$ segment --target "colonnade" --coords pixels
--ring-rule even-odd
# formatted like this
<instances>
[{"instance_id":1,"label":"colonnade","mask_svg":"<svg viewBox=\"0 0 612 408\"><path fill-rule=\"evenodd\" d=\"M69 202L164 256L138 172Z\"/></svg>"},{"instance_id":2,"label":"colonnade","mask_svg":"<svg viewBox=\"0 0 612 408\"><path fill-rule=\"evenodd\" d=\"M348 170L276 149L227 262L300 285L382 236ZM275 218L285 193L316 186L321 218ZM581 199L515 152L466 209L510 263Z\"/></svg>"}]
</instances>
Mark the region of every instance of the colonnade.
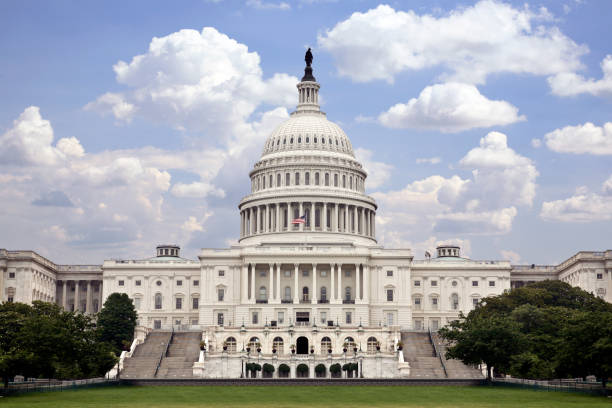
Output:
<instances>
[{"instance_id":1,"label":"colonnade","mask_svg":"<svg viewBox=\"0 0 612 408\"><path fill-rule=\"evenodd\" d=\"M323 202L287 202L283 203L257 205L246 208L241 211L241 237L251 236L259 234L292 231L321 231L351 233L375 238L375 211L367 207L355 205ZM305 222L300 224L292 224L293 219L306 215Z\"/></svg>"},{"instance_id":2,"label":"colonnade","mask_svg":"<svg viewBox=\"0 0 612 408\"><path fill-rule=\"evenodd\" d=\"M369 265L359 263L351 264L289 264L269 263L266 269L258 268L256 264L243 264L241 275L241 303L245 304L250 303L309 303L313 304L322 303L346 303L369 302ZM291 289L291 299L285 298L281 292L281 271L291 271L292 284ZM266 271L267 280L266 285L266 299L259 298L256 288L256 273ZM343 290L343 272L355 272L354 277L355 287L351 286L350 299L347 299ZM326 299L319 299L319 287L317 283L317 279L322 279L319 283L330 284L329 293L326 286ZM308 287L308 297L300 296L300 290L304 287ZM322 271L329 272L329 278L320 275ZM299 276L302 271L308 271L308 276ZM353 281L353 276L351 276L351 284Z\"/></svg>"},{"instance_id":3,"label":"colonnade","mask_svg":"<svg viewBox=\"0 0 612 408\"><path fill-rule=\"evenodd\" d=\"M55 298L56 289L55 280L38 271L33 271L32 279L32 301L37 301L53 302Z\"/></svg>"},{"instance_id":4,"label":"colonnade","mask_svg":"<svg viewBox=\"0 0 612 408\"><path fill-rule=\"evenodd\" d=\"M100 310L102 303L102 281L96 280L62 280L57 283L62 286L62 296L61 305L65 310L69 310L69 306L73 305L75 311L92 314L92 313L96 313ZM67 303L69 299L68 288L74 288L74 295L72 298L72 304ZM85 290L85 303L81 304L81 290ZM97 292L94 290L97 288Z\"/></svg>"}]
</instances>

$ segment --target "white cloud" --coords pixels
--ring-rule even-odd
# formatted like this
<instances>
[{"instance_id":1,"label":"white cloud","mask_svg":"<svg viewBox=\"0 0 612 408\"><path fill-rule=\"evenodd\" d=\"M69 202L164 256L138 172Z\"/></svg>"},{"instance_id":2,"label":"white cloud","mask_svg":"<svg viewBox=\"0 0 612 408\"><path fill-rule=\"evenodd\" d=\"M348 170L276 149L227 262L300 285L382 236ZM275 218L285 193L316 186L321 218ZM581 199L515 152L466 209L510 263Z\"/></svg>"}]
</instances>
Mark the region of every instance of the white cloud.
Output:
<instances>
[{"instance_id":1,"label":"white cloud","mask_svg":"<svg viewBox=\"0 0 612 408\"><path fill-rule=\"evenodd\" d=\"M72 157L82 157L84 154L84 150L78 139L74 137L69 138L63 138L58 141L56 145L57 149L67 156Z\"/></svg>"},{"instance_id":2,"label":"white cloud","mask_svg":"<svg viewBox=\"0 0 612 408\"><path fill-rule=\"evenodd\" d=\"M366 187L369 189L377 188L384 184L390 177L393 166L383 162L377 162L372 159L373 152L364 148L357 148L355 151L355 155L362 164L368 175L366 182Z\"/></svg>"},{"instance_id":3,"label":"white cloud","mask_svg":"<svg viewBox=\"0 0 612 408\"><path fill-rule=\"evenodd\" d=\"M532 147L536 148L540 148L542 144L542 143L541 139L535 138L534 137L531 141L531 143Z\"/></svg>"},{"instance_id":4,"label":"white cloud","mask_svg":"<svg viewBox=\"0 0 612 408\"><path fill-rule=\"evenodd\" d=\"M433 157L429 158L417 158L416 161L417 164L437 164L441 162L441 158L439 157Z\"/></svg>"},{"instance_id":5,"label":"white cloud","mask_svg":"<svg viewBox=\"0 0 612 408\"><path fill-rule=\"evenodd\" d=\"M185 231L190 232L198 231L202 231L204 230L203 225L199 223L195 216L191 216L182 224L181 228Z\"/></svg>"},{"instance_id":6,"label":"white cloud","mask_svg":"<svg viewBox=\"0 0 612 408\"><path fill-rule=\"evenodd\" d=\"M544 202L540 214L542 218L548 221L575 222L587 222L612 220L612 174L607 180L603 182L601 187L603 194L593 193L589 193L587 188L583 186L577 188L574 195L566 199Z\"/></svg>"},{"instance_id":7,"label":"white cloud","mask_svg":"<svg viewBox=\"0 0 612 408\"><path fill-rule=\"evenodd\" d=\"M203 198L209 196L209 195L221 198L225 197L225 192L221 189L214 186L208 183L198 182L194 182L189 184L179 183L175 184L172 188L171 193L176 196L179 197Z\"/></svg>"},{"instance_id":8,"label":"white cloud","mask_svg":"<svg viewBox=\"0 0 612 408\"><path fill-rule=\"evenodd\" d=\"M582 125L569 126L549 132L545 136L545 141L548 148L556 152L563 153L583 154L604 155L612 155L612 122L607 122L601 127L595 125L592 123L588 122Z\"/></svg>"},{"instance_id":9,"label":"white cloud","mask_svg":"<svg viewBox=\"0 0 612 408\"><path fill-rule=\"evenodd\" d=\"M201 31L186 29L161 37L153 38L146 53L133 57L130 62L119 61L114 67L117 82L127 87L125 91L117 93L107 93L87 105L86 109L113 114L117 120L127 121L137 115L156 122L167 123L177 128L205 131L204 137L211 141L225 141L249 126L249 118L262 103L282 104L288 106L295 101L297 78L284 74L276 74L268 79L263 79L259 55L249 51L246 45L242 44L211 27L206 27Z\"/></svg>"},{"instance_id":10,"label":"white cloud","mask_svg":"<svg viewBox=\"0 0 612 408\"><path fill-rule=\"evenodd\" d=\"M274 2L268 2L261 0L247 0L246 5L258 9L271 9L288 10L292 7L288 3L284 2L272 3Z\"/></svg>"},{"instance_id":11,"label":"white cloud","mask_svg":"<svg viewBox=\"0 0 612 408\"><path fill-rule=\"evenodd\" d=\"M602 79L596 80L591 78L587 79L585 77L574 72L563 72L547 79L553 93L560 96L572 96L585 93L597 96L607 96L612 95L612 55L607 55L601 63L601 67L603 75Z\"/></svg>"},{"instance_id":12,"label":"white cloud","mask_svg":"<svg viewBox=\"0 0 612 408\"><path fill-rule=\"evenodd\" d=\"M519 264L521 260L521 256L516 252L511 250L501 250L500 253L503 259L507 259L508 260L513 264Z\"/></svg>"},{"instance_id":13,"label":"white cloud","mask_svg":"<svg viewBox=\"0 0 612 408\"><path fill-rule=\"evenodd\" d=\"M331 53L340 74L360 82L383 79L390 82L402 71L441 67L447 74L442 76L469 83L483 83L488 75L495 73L506 73L544 75L552 75L563 72L572 72L582 67L579 58L588 51L587 47L578 45L553 25L554 19L546 9L532 10L527 7L515 8L511 5L491 0L484 0L470 7L460 7L440 17L425 14L419 15L412 11L398 11L387 5L381 5L364 13L358 11L318 36L319 47Z\"/></svg>"},{"instance_id":14,"label":"white cloud","mask_svg":"<svg viewBox=\"0 0 612 408\"><path fill-rule=\"evenodd\" d=\"M436 130L448 133L458 132L474 128L481 128L505 125L525 120L524 115L518 115L518 108L505 101L498 101L490 100L483 96L474 85L454 82L426 86L421 92L417 98L412 98L407 104L399 103L393 106L387 111L379 115L379 122L387 127L396 128L410 128Z\"/></svg>"},{"instance_id":15,"label":"white cloud","mask_svg":"<svg viewBox=\"0 0 612 408\"><path fill-rule=\"evenodd\" d=\"M507 145L506 135L496 132L491 132L481 139L479 146L472 149L460 160L460 166L471 171L472 178L464 179L456 175L449 177L434 175L421 180L414 181L399 191L379 192L372 193L380 207L377 217L377 233L385 245L404 243L416 244L424 234L441 236L445 235L460 236L465 234L478 235L497 235L509 233L520 206L531 206L535 196L537 171L531 160L518 154Z\"/></svg>"}]
</instances>

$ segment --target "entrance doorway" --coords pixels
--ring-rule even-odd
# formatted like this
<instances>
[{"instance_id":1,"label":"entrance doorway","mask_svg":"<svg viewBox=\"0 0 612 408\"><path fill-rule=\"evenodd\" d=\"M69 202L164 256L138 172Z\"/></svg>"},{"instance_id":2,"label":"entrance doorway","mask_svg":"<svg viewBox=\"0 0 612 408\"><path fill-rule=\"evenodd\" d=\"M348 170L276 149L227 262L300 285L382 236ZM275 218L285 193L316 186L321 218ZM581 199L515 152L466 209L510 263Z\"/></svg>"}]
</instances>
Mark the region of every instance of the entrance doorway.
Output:
<instances>
[{"instance_id":1,"label":"entrance doorway","mask_svg":"<svg viewBox=\"0 0 612 408\"><path fill-rule=\"evenodd\" d=\"M308 354L308 339L302 336L297 338L296 345L296 353L299 354Z\"/></svg>"}]
</instances>

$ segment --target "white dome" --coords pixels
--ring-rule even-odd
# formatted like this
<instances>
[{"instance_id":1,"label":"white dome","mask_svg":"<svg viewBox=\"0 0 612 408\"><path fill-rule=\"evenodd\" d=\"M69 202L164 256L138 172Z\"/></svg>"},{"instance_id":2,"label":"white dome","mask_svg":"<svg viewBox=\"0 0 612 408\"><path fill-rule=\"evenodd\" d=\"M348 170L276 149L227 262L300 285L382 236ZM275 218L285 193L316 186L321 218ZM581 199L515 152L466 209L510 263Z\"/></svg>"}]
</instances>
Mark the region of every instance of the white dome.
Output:
<instances>
[{"instance_id":1,"label":"white dome","mask_svg":"<svg viewBox=\"0 0 612 408\"><path fill-rule=\"evenodd\" d=\"M276 128L268 138L264 146L262 156L273 153L289 151L310 150L320 150L344 153L354 158L354 155L351 144L347 136L341 128L336 124L326 119L325 114L321 112L294 112L290 118Z\"/></svg>"}]
</instances>

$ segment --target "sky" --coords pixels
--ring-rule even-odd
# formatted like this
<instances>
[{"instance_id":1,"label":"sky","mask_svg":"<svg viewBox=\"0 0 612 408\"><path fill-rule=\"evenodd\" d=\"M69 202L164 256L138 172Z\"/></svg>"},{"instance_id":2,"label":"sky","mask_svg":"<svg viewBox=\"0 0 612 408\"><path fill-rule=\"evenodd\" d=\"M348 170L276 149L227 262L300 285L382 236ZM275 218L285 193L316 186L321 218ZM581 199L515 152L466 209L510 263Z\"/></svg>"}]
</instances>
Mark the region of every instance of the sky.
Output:
<instances>
[{"instance_id":1,"label":"sky","mask_svg":"<svg viewBox=\"0 0 612 408\"><path fill-rule=\"evenodd\" d=\"M612 42L612 2L588 0L506 2L489 0L466 2L426 0L402 1L265 0L108 1L103 2L4 0L0 4L0 248L34 250L58 263L97 264L106 259L150 257L159 243L179 243L184 257L196 258L201 248L225 248L235 243L239 235L238 201L250 192L249 171L260 156L267 136L286 119L297 103L296 84L303 73L305 49L312 47L323 112L346 131L358 158L367 169L366 192L377 200L377 241L388 248L411 248L417 260L442 243L460 244L464 256L487 260L509 260L514 263L557 264L581 250L612 250Z\"/></svg>"}]
</instances>

